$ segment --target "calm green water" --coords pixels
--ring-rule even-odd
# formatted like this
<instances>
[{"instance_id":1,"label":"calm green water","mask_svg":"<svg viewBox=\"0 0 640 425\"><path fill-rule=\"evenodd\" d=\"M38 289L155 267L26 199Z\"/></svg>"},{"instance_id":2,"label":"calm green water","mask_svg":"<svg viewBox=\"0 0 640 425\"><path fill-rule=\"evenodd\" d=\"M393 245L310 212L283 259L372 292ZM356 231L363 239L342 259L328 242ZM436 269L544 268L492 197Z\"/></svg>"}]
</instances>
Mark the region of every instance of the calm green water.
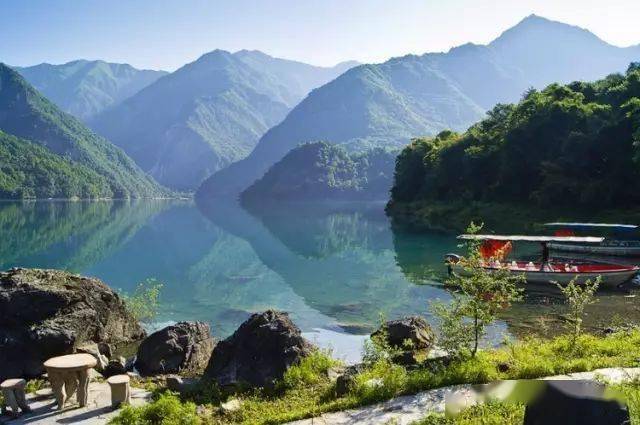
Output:
<instances>
[{"instance_id":1,"label":"calm green water","mask_svg":"<svg viewBox=\"0 0 640 425\"><path fill-rule=\"evenodd\" d=\"M438 232L417 234L392 230L381 204L301 204L249 212L233 203L221 201L205 213L189 201L125 201L119 202L52 202L0 203L0 269L16 266L64 269L100 278L112 287L127 292L146 279L155 278L163 282L162 310L155 327L179 320L201 320L209 322L216 337L227 337L252 312L273 308L288 311L309 338L324 346L331 346L339 357L354 359L358 356L365 336L377 326L381 314L389 318L416 313L428 316L428 302L434 299L449 300L449 294L440 284L446 273L442 260L443 254L459 250L454 236ZM525 302L515 308L491 330L491 340L498 340L502 334L516 334L529 330L544 332L557 328L555 320L562 311L557 295L529 291ZM630 322L640 316L633 293L602 294L600 302L590 313L591 322L605 323L617 312Z\"/></svg>"}]
</instances>

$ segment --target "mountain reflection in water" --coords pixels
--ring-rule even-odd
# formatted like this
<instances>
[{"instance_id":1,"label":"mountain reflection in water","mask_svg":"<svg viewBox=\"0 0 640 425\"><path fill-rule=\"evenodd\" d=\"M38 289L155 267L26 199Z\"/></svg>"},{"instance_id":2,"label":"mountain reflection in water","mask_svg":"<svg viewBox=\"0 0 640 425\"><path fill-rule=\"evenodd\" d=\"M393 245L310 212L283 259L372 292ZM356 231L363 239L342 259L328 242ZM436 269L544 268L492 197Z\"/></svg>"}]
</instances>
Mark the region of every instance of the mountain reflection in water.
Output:
<instances>
[{"instance_id":1,"label":"mountain reflection in water","mask_svg":"<svg viewBox=\"0 0 640 425\"><path fill-rule=\"evenodd\" d=\"M416 234L392 228L381 203L261 205L259 209L245 210L234 202L217 200L209 207L199 209L192 201L52 202L0 203L0 266L4 269L16 266L64 269L101 278L112 287L128 292L144 279L155 278L164 283L158 326L181 320L201 320L209 322L216 337L226 337L253 312L271 308L287 311L309 337L324 346L332 346L338 356L352 360L358 356L364 337L377 327L381 316L392 318L410 314L424 314L430 320L428 305L430 300L451 298L441 283L447 273L441 261L444 253L460 251L454 235L436 232ZM491 331L491 341L499 341L502 333L551 332L559 328L554 324L565 310L557 293L528 291L525 302L516 306ZM600 302L589 309L587 325L606 324L616 313L629 322L637 322L640 312L629 293L606 293L599 296Z\"/></svg>"}]
</instances>

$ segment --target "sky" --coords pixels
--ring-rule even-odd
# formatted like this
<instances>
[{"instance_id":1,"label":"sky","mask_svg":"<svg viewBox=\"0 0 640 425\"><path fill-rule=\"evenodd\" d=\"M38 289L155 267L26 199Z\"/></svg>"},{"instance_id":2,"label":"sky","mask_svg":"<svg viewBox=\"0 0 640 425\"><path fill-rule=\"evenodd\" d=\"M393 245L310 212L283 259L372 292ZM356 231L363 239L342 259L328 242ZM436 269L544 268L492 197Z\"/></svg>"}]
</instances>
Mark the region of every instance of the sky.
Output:
<instances>
[{"instance_id":1,"label":"sky","mask_svg":"<svg viewBox=\"0 0 640 425\"><path fill-rule=\"evenodd\" d=\"M441 51L468 42L486 44L528 15L535 14L588 29L607 42L621 47L640 43L640 0L634 0L385 0L179 0L0 0L0 61L15 66L26 66L44 62L62 63L77 59L102 59L110 62L127 63L139 68L174 70L213 49L229 50L256 49L274 56L327 66L348 60L370 63L382 62L391 57Z\"/></svg>"}]
</instances>

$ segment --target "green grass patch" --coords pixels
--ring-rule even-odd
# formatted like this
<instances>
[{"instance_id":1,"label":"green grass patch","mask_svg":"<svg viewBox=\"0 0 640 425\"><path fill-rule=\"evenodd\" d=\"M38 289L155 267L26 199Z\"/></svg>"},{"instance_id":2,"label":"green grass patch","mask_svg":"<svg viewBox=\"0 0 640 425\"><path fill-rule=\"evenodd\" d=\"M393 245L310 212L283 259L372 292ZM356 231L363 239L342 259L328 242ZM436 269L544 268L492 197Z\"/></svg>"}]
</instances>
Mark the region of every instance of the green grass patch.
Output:
<instances>
[{"instance_id":1,"label":"green grass patch","mask_svg":"<svg viewBox=\"0 0 640 425\"><path fill-rule=\"evenodd\" d=\"M140 407L125 406L119 415L108 423L115 425L155 425L159 424L168 425L197 425L203 423L203 419L196 414L196 407L195 403L182 401L179 397L169 391L161 395L153 402Z\"/></svg>"},{"instance_id":2,"label":"green grass patch","mask_svg":"<svg viewBox=\"0 0 640 425\"><path fill-rule=\"evenodd\" d=\"M202 392L197 398L197 404L209 404L208 414L202 419L211 423L273 424L317 416L325 412L341 410L369 404L397 396L455 384L470 383L483 383L503 379L524 379L617 366L624 367L640 366L640 330L631 330L602 337L587 335L581 335L573 345L569 336L562 336L547 340L536 338L529 338L492 350L480 351L475 358L455 360L448 364L432 364L411 371L383 360L377 361L356 377L351 392L343 397L336 397L335 386L326 372L337 363L325 353L318 352L289 370L282 381L272 390L263 389L233 394L221 394L217 389L204 396ZM217 406L229 396L240 398L242 405L239 411L223 414ZM633 410L637 412L640 405L640 385L624 387L636 400ZM474 414L490 416L500 410L496 406L486 406L487 411L483 413L482 408ZM192 407L188 400L196 400L193 395L182 401ZM134 413L128 408L126 415L133 417ZM474 422L470 418L467 423L495 423L491 422ZM161 397L162 402L168 406L168 401ZM162 420L156 423L174 424ZM127 425L133 422L114 422ZM510 412L515 419L518 412ZM175 403L170 406L178 407Z\"/></svg>"},{"instance_id":3,"label":"green grass patch","mask_svg":"<svg viewBox=\"0 0 640 425\"><path fill-rule=\"evenodd\" d=\"M412 425L522 425L524 418L524 405L495 402L490 402L483 404L474 406L466 409L454 418L448 418L441 414L431 414L419 421L413 423Z\"/></svg>"}]
</instances>

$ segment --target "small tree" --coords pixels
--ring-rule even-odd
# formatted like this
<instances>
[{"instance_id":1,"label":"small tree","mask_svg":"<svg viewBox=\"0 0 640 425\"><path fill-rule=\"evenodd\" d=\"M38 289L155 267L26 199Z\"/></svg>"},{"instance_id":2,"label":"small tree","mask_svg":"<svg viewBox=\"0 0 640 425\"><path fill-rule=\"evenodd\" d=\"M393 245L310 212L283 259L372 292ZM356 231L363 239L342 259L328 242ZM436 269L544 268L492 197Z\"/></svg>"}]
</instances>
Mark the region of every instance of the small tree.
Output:
<instances>
[{"instance_id":1,"label":"small tree","mask_svg":"<svg viewBox=\"0 0 640 425\"><path fill-rule=\"evenodd\" d=\"M499 313L510 307L512 303L521 299L522 288L518 288L518 283L524 282L524 275L514 275L506 268L498 268L490 271L484 268L484 260L480 252L480 240L468 240L467 245L468 254L466 258L462 258L457 264L459 271L452 274L446 284L454 287L452 303L446 304L438 302L432 303L432 311L440 322L440 339L439 344L445 349L457 355L463 355L467 353L474 357L478 350L480 341L486 333L486 327L495 321ZM468 234L477 234L483 225L476 225L472 221L467 230Z\"/></svg>"},{"instance_id":2,"label":"small tree","mask_svg":"<svg viewBox=\"0 0 640 425\"><path fill-rule=\"evenodd\" d=\"M577 277L571 280L569 284L564 286L557 284L565 299L570 308L569 317L571 324L572 345L574 345L582 332L582 327L584 311L587 306L593 304L598 301L594 297L602 279L599 275L594 281L588 280L582 285L577 283Z\"/></svg>"},{"instance_id":3,"label":"small tree","mask_svg":"<svg viewBox=\"0 0 640 425\"><path fill-rule=\"evenodd\" d=\"M127 308L137 321L149 324L157 316L159 309L159 298L161 289L163 285L155 279L148 279L143 282L139 283L132 294L122 294L123 299Z\"/></svg>"}]
</instances>

